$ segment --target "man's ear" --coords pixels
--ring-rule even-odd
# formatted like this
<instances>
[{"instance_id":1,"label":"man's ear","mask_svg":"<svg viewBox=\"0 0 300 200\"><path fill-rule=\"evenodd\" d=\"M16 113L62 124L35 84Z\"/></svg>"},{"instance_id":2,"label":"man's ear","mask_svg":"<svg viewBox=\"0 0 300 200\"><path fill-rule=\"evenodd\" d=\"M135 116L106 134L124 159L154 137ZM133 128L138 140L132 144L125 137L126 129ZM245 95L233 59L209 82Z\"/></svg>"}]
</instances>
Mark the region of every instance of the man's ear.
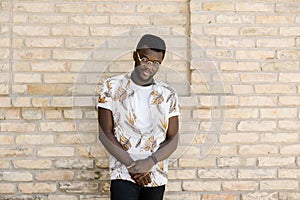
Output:
<instances>
[{"instance_id":1,"label":"man's ear","mask_svg":"<svg viewBox=\"0 0 300 200\"><path fill-rule=\"evenodd\" d=\"M136 61L137 59L137 52L135 51L133 51L133 60Z\"/></svg>"}]
</instances>

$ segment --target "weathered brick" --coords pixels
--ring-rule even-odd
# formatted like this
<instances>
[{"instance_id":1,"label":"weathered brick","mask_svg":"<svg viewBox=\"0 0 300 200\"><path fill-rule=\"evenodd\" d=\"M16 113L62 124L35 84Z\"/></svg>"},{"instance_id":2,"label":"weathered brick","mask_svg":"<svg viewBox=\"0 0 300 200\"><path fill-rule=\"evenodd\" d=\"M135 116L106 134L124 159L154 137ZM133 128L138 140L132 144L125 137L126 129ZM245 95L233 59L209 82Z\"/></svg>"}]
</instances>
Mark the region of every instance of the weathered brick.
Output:
<instances>
[{"instance_id":1,"label":"weathered brick","mask_svg":"<svg viewBox=\"0 0 300 200\"><path fill-rule=\"evenodd\" d=\"M276 12L283 13L299 13L300 9L300 7L299 3L295 2L291 2L292 1L288 2L282 3L277 3L275 9Z\"/></svg>"},{"instance_id":2,"label":"weathered brick","mask_svg":"<svg viewBox=\"0 0 300 200\"><path fill-rule=\"evenodd\" d=\"M221 157L217 159L217 165L220 167L239 167L243 166L248 167L252 167L256 166L256 158L238 157Z\"/></svg>"},{"instance_id":3,"label":"weathered brick","mask_svg":"<svg viewBox=\"0 0 300 200\"><path fill-rule=\"evenodd\" d=\"M277 178L277 170L275 169L239 169L238 172L238 178L243 179L273 179Z\"/></svg>"},{"instance_id":4,"label":"weathered brick","mask_svg":"<svg viewBox=\"0 0 300 200\"><path fill-rule=\"evenodd\" d=\"M260 117L263 118L295 118L297 115L297 110L294 108L269 108L265 109L260 109Z\"/></svg>"},{"instance_id":5,"label":"weathered brick","mask_svg":"<svg viewBox=\"0 0 300 200\"><path fill-rule=\"evenodd\" d=\"M19 182L28 181L32 181L33 177L31 173L29 172L2 172L4 173L0 173L1 179L1 181L6 181Z\"/></svg>"},{"instance_id":6,"label":"weathered brick","mask_svg":"<svg viewBox=\"0 0 300 200\"><path fill-rule=\"evenodd\" d=\"M25 45L28 47L62 47L63 45L63 39L49 38L34 38L30 39L25 39Z\"/></svg>"},{"instance_id":7,"label":"weathered brick","mask_svg":"<svg viewBox=\"0 0 300 200\"><path fill-rule=\"evenodd\" d=\"M45 60L50 59L51 55L51 51L48 49L21 49L19 50L15 50L14 53L14 58L16 58L18 60Z\"/></svg>"},{"instance_id":8,"label":"weathered brick","mask_svg":"<svg viewBox=\"0 0 300 200\"><path fill-rule=\"evenodd\" d=\"M252 27L244 27L240 29L240 34L244 36L276 36L278 31L276 27L254 27L250 26Z\"/></svg>"},{"instance_id":9,"label":"weathered brick","mask_svg":"<svg viewBox=\"0 0 300 200\"><path fill-rule=\"evenodd\" d=\"M41 85L31 84L29 85L28 86L28 94L31 95L63 95L67 93L68 87L64 85Z\"/></svg>"},{"instance_id":10,"label":"weathered brick","mask_svg":"<svg viewBox=\"0 0 300 200\"><path fill-rule=\"evenodd\" d=\"M268 200L274 199L274 200L278 198L278 193L276 192L266 193L268 192L260 192L256 191L258 192L246 193L248 194L242 194L242 199L245 200L256 200L258 199L265 200L269 199Z\"/></svg>"},{"instance_id":11,"label":"weathered brick","mask_svg":"<svg viewBox=\"0 0 300 200\"><path fill-rule=\"evenodd\" d=\"M7 49L0 49L0 58L4 60L4 59L8 59L9 57L9 50Z\"/></svg>"},{"instance_id":12,"label":"weathered brick","mask_svg":"<svg viewBox=\"0 0 300 200\"><path fill-rule=\"evenodd\" d=\"M135 11L135 5L131 3L120 3L122 2L116 3L105 2L101 3L100 2L96 4L96 11L102 13L113 13L111 14L120 13L134 13ZM141 5L142 8L139 8L137 5L137 9L138 13L140 11L138 10L143 8Z\"/></svg>"},{"instance_id":13,"label":"weathered brick","mask_svg":"<svg viewBox=\"0 0 300 200\"><path fill-rule=\"evenodd\" d=\"M100 158L107 157L109 154L104 147L104 146L97 145L95 146L89 145L89 148L85 147L78 147L77 150L77 155L81 156L79 157L92 158Z\"/></svg>"},{"instance_id":14,"label":"weathered brick","mask_svg":"<svg viewBox=\"0 0 300 200\"><path fill-rule=\"evenodd\" d=\"M201 179L235 179L237 177L236 174L236 170L234 169L203 169L199 169L198 172L198 177Z\"/></svg>"},{"instance_id":15,"label":"weathered brick","mask_svg":"<svg viewBox=\"0 0 300 200\"><path fill-rule=\"evenodd\" d=\"M15 15L14 13L13 19L12 19L15 25L16 24L24 24L28 22L28 16L25 14L16 13Z\"/></svg>"},{"instance_id":16,"label":"weathered brick","mask_svg":"<svg viewBox=\"0 0 300 200\"><path fill-rule=\"evenodd\" d=\"M267 106L271 107L272 106L276 106L277 104L277 98L268 96L248 96L244 97L242 96L239 98L240 106Z\"/></svg>"},{"instance_id":17,"label":"weathered brick","mask_svg":"<svg viewBox=\"0 0 300 200\"><path fill-rule=\"evenodd\" d=\"M94 166L94 162L93 160L85 159L64 159L60 160L55 160L54 165L56 168L61 169L92 169Z\"/></svg>"},{"instance_id":18,"label":"weathered brick","mask_svg":"<svg viewBox=\"0 0 300 200\"><path fill-rule=\"evenodd\" d=\"M92 171L91 171L83 170L85 171L81 171L77 176L76 179L89 181L90 180L107 180L111 177L110 176L109 170Z\"/></svg>"},{"instance_id":19,"label":"weathered brick","mask_svg":"<svg viewBox=\"0 0 300 200\"><path fill-rule=\"evenodd\" d=\"M278 147L274 145L241 145L239 148L239 154L246 155L266 155L277 154L278 152Z\"/></svg>"},{"instance_id":20,"label":"weathered brick","mask_svg":"<svg viewBox=\"0 0 300 200\"><path fill-rule=\"evenodd\" d=\"M220 191L220 186L221 186L220 182L216 181L204 181L206 182L200 181L184 181L182 187L184 192L185 191L192 191L196 192L197 191Z\"/></svg>"},{"instance_id":21,"label":"weathered brick","mask_svg":"<svg viewBox=\"0 0 300 200\"><path fill-rule=\"evenodd\" d=\"M9 86L5 84L0 84L0 95L8 95L9 93Z\"/></svg>"},{"instance_id":22,"label":"weathered brick","mask_svg":"<svg viewBox=\"0 0 300 200\"><path fill-rule=\"evenodd\" d=\"M259 135L255 133L224 133L220 135L219 139L221 143L235 143L233 144L240 143L254 143L258 141L259 139Z\"/></svg>"},{"instance_id":23,"label":"weathered brick","mask_svg":"<svg viewBox=\"0 0 300 200\"><path fill-rule=\"evenodd\" d=\"M34 123L18 123L18 124L10 122L3 122L0 124L1 130L1 132L21 132L19 133L24 132L32 132L34 131L36 126L35 125Z\"/></svg>"},{"instance_id":24,"label":"weathered brick","mask_svg":"<svg viewBox=\"0 0 300 200\"><path fill-rule=\"evenodd\" d=\"M286 82L288 83L297 82L295 83L300 82L300 74L298 73L280 73L279 76L279 82Z\"/></svg>"},{"instance_id":25,"label":"weathered brick","mask_svg":"<svg viewBox=\"0 0 300 200\"><path fill-rule=\"evenodd\" d=\"M7 107L11 107L11 98L9 97L0 97L0 107L3 108Z\"/></svg>"},{"instance_id":26,"label":"weathered brick","mask_svg":"<svg viewBox=\"0 0 300 200\"><path fill-rule=\"evenodd\" d=\"M270 3L252 2L239 2L235 4L236 11L241 12L273 12L274 10L274 4Z\"/></svg>"},{"instance_id":27,"label":"weathered brick","mask_svg":"<svg viewBox=\"0 0 300 200\"><path fill-rule=\"evenodd\" d=\"M61 4L56 4L55 7L56 12L63 13L90 13L94 12L94 5L92 4L74 3L70 4L72 3L66 4L68 3L65 3Z\"/></svg>"},{"instance_id":28,"label":"weathered brick","mask_svg":"<svg viewBox=\"0 0 300 200\"><path fill-rule=\"evenodd\" d=\"M278 178L296 179L300 176L300 169L278 169Z\"/></svg>"},{"instance_id":29,"label":"weathered brick","mask_svg":"<svg viewBox=\"0 0 300 200\"><path fill-rule=\"evenodd\" d=\"M88 56L90 52L85 50L53 50L53 59L58 60L85 60Z\"/></svg>"},{"instance_id":30,"label":"weathered brick","mask_svg":"<svg viewBox=\"0 0 300 200\"><path fill-rule=\"evenodd\" d=\"M280 29L280 35L285 36L297 36L297 31L300 31L300 28L298 27L283 27L281 28Z\"/></svg>"},{"instance_id":31,"label":"weathered brick","mask_svg":"<svg viewBox=\"0 0 300 200\"><path fill-rule=\"evenodd\" d=\"M93 36L113 36L121 34L121 33L124 34L124 33L129 31L130 30L126 27L120 26L91 26L90 29L90 34Z\"/></svg>"},{"instance_id":32,"label":"weathered brick","mask_svg":"<svg viewBox=\"0 0 300 200\"><path fill-rule=\"evenodd\" d=\"M70 18L71 22L75 24L94 24L92 25L99 24L108 24L109 22L109 17L107 16L102 16L86 15L80 16L76 15L78 16L74 16Z\"/></svg>"},{"instance_id":33,"label":"weathered brick","mask_svg":"<svg viewBox=\"0 0 300 200\"><path fill-rule=\"evenodd\" d=\"M56 84L63 83L75 83L77 76L77 74L64 74L66 73L62 74L56 73L54 74L44 74L43 79L45 83L58 83Z\"/></svg>"},{"instance_id":34,"label":"weathered brick","mask_svg":"<svg viewBox=\"0 0 300 200\"><path fill-rule=\"evenodd\" d=\"M168 182L168 184L166 186L166 191L175 192L183 191L182 190L182 185L181 181L178 181L174 182ZM165 198L167 198L166 196Z\"/></svg>"},{"instance_id":35,"label":"weathered brick","mask_svg":"<svg viewBox=\"0 0 300 200\"><path fill-rule=\"evenodd\" d=\"M221 37L217 37L216 40L216 46L221 47L245 47L243 48L247 47L250 48L255 46L255 41L253 39L249 39L233 38ZM244 63L233 63L233 65L242 64ZM247 71L251 70L252 69L247 69ZM254 63L251 64L254 65Z\"/></svg>"},{"instance_id":36,"label":"weathered brick","mask_svg":"<svg viewBox=\"0 0 300 200\"><path fill-rule=\"evenodd\" d=\"M280 48L286 48L290 47L290 48L295 46L295 39L293 38L289 38L285 39L281 38L282 39L258 39L257 41L257 45L255 46L263 48L267 47Z\"/></svg>"},{"instance_id":37,"label":"weathered brick","mask_svg":"<svg viewBox=\"0 0 300 200\"><path fill-rule=\"evenodd\" d=\"M198 193L185 193L179 192L181 193L173 193L166 195L165 199L168 200L180 200L184 199L195 200L199 200L201 197L202 196Z\"/></svg>"},{"instance_id":38,"label":"weathered brick","mask_svg":"<svg viewBox=\"0 0 300 200\"><path fill-rule=\"evenodd\" d=\"M137 5L136 9L138 13L165 13L163 14L170 13L175 14L180 13L184 13L187 11L187 7L185 3L179 3L175 4L173 3L155 4L149 4L145 3L141 5ZM126 10L130 12L132 12L132 8L135 8L131 5L132 6L127 9L125 9ZM121 10L125 10L124 9L123 7ZM129 6L125 7L126 8ZM121 6L120 4L119 6Z\"/></svg>"},{"instance_id":39,"label":"weathered brick","mask_svg":"<svg viewBox=\"0 0 300 200\"><path fill-rule=\"evenodd\" d=\"M45 193L47 194L56 192L56 184L54 183L20 183L18 186L18 191L21 193L29 194L41 193Z\"/></svg>"},{"instance_id":40,"label":"weathered brick","mask_svg":"<svg viewBox=\"0 0 300 200\"><path fill-rule=\"evenodd\" d=\"M1 160L0 163L0 169L8 169L10 166L10 161L5 160Z\"/></svg>"},{"instance_id":41,"label":"weathered brick","mask_svg":"<svg viewBox=\"0 0 300 200\"><path fill-rule=\"evenodd\" d=\"M23 146L16 147L12 146L10 147L0 148L0 158L10 158L19 157L23 158L32 156L33 152L33 150L32 148L22 147Z\"/></svg>"},{"instance_id":42,"label":"weathered brick","mask_svg":"<svg viewBox=\"0 0 300 200\"><path fill-rule=\"evenodd\" d=\"M257 182L253 181L224 181L226 182L222 182L222 189L226 191L233 191L237 190L238 191L242 191L257 190L259 186Z\"/></svg>"},{"instance_id":43,"label":"weathered brick","mask_svg":"<svg viewBox=\"0 0 300 200\"><path fill-rule=\"evenodd\" d=\"M32 14L28 16L29 20L28 18L30 24L56 24L67 23L68 21L68 16L58 15L38 15ZM21 17L24 19L24 16Z\"/></svg>"},{"instance_id":44,"label":"weathered brick","mask_svg":"<svg viewBox=\"0 0 300 200\"><path fill-rule=\"evenodd\" d=\"M233 94L252 94L254 91L254 89L252 85L232 85L232 88Z\"/></svg>"},{"instance_id":45,"label":"weathered brick","mask_svg":"<svg viewBox=\"0 0 300 200\"><path fill-rule=\"evenodd\" d=\"M48 107L49 105L49 99L47 98L39 97L35 97L33 98L32 99L32 105L35 107Z\"/></svg>"},{"instance_id":46,"label":"weathered brick","mask_svg":"<svg viewBox=\"0 0 300 200\"><path fill-rule=\"evenodd\" d=\"M83 25L80 26L76 25L67 25L63 26L59 25L61 26L56 26L51 29L51 34L54 36L88 36L88 27Z\"/></svg>"},{"instance_id":47,"label":"weathered brick","mask_svg":"<svg viewBox=\"0 0 300 200\"><path fill-rule=\"evenodd\" d=\"M110 23L114 25L145 25L150 24L150 18L147 16L141 16L135 15L131 16L117 15L114 15L110 16ZM178 19L177 16L176 18Z\"/></svg>"},{"instance_id":48,"label":"weathered brick","mask_svg":"<svg viewBox=\"0 0 300 200\"><path fill-rule=\"evenodd\" d=\"M53 97L50 102L52 103L50 103L52 107L72 107L73 105L73 98L69 97Z\"/></svg>"},{"instance_id":49,"label":"weathered brick","mask_svg":"<svg viewBox=\"0 0 300 200\"><path fill-rule=\"evenodd\" d=\"M225 117L230 119L233 118L243 119L256 118L258 117L258 110L256 109L250 108L252 109L248 108L250 109L244 108L239 108L235 109L226 109L225 112Z\"/></svg>"},{"instance_id":50,"label":"weathered brick","mask_svg":"<svg viewBox=\"0 0 300 200\"><path fill-rule=\"evenodd\" d=\"M177 170L173 169L175 170L170 170L168 173L168 178L171 179L193 179L197 178L196 172L197 171L193 169L189 169L181 170L182 169Z\"/></svg>"},{"instance_id":51,"label":"weathered brick","mask_svg":"<svg viewBox=\"0 0 300 200\"><path fill-rule=\"evenodd\" d=\"M187 167L185 168L192 167L210 167L215 166L215 158L207 157L206 158L200 159L194 160L196 159L188 158L180 158L179 161L179 167Z\"/></svg>"},{"instance_id":52,"label":"weathered brick","mask_svg":"<svg viewBox=\"0 0 300 200\"><path fill-rule=\"evenodd\" d=\"M14 140L13 136L5 135L0 135L0 145L9 145L14 144Z\"/></svg>"},{"instance_id":53,"label":"weathered brick","mask_svg":"<svg viewBox=\"0 0 300 200\"><path fill-rule=\"evenodd\" d=\"M44 160L36 159L34 160L14 160L13 162L14 168L19 169L34 169L32 170L41 169L50 169L52 166L52 161L50 160Z\"/></svg>"},{"instance_id":54,"label":"weathered brick","mask_svg":"<svg viewBox=\"0 0 300 200\"><path fill-rule=\"evenodd\" d=\"M284 24L293 23L293 18L292 16L280 15L257 15L256 18L256 23L261 24L275 24L273 23L280 24Z\"/></svg>"},{"instance_id":55,"label":"weathered brick","mask_svg":"<svg viewBox=\"0 0 300 200\"><path fill-rule=\"evenodd\" d=\"M67 131L72 132L76 131L76 124L73 122L41 122L40 125L40 130L43 132L49 131L60 132L65 132Z\"/></svg>"},{"instance_id":56,"label":"weathered brick","mask_svg":"<svg viewBox=\"0 0 300 200\"><path fill-rule=\"evenodd\" d=\"M280 153L284 155L287 154L293 155L294 154L299 154L300 150L299 149L299 145L295 144L293 145L292 143L291 145L287 145L283 146L280 147Z\"/></svg>"},{"instance_id":57,"label":"weathered brick","mask_svg":"<svg viewBox=\"0 0 300 200\"><path fill-rule=\"evenodd\" d=\"M31 97L17 97L13 99L12 102L13 106L16 107L31 107Z\"/></svg>"},{"instance_id":58,"label":"weathered brick","mask_svg":"<svg viewBox=\"0 0 300 200\"><path fill-rule=\"evenodd\" d=\"M203 10L208 11L234 11L234 4L230 2L231 3L219 2L205 2L201 5L203 6Z\"/></svg>"},{"instance_id":59,"label":"weathered brick","mask_svg":"<svg viewBox=\"0 0 300 200\"><path fill-rule=\"evenodd\" d=\"M256 85L254 86L255 90L256 93L265 94L285 94L296 93L296 87L292 85L284 84L259 84L261 85Z\"/></svg>"},{"instance_id":60,"label":"weathered brick","mask_svg":"<svg viewBox=\"0 0 300 200\"><path fill-rule=\"evenodd\" d=\"M286 71L284 72L291 71L298 71L299 67L298 68L298 63L294 62L288 62L290 61L284 62L280 62L276 61L278 62L264 63L262 65L262 70L265 71Z\"/></svg>"},{"instance_id":61,"label":"weathered brick","mask_svg":"<svg viewBox=\"0 0 300 200\"><path fill-rule=\"evenodd\" d=\"M237 129L240 131L271 131L275 130L276 126L276 122L274 121L241 121L238 125Z\"/></svg>"},{"instance_id":62,"label":"weathered brick","mask_svg":"<svg viewBox=\"0 0 300 200\"><path fill-rule=\"evenodd\" d=\"M74 182L71 182L67 183L60 183L59 185L59 189L67 193L97 193L98 191L99 184L94 182L80 182L78 183Z\"/></svg>"},{"instance_id":63,"label":"weathered brick","mask_svg":"<svg viewBox=\"0 0 300 200\"><path fill-rule=\"evenodd\" d=\"M97 138L96 134L88 134L84 133L86 134L60 134L56 136L56 142L59 144L81 144L92 143L96 141L97 139Z\"/></svg>"},{"instance_id":64,"label":"weathered brick","mask_svg":"<svg viewBox=\"0 0 300 200\"><path fill-rule=\"evenodd\" d=\"M266 134L261 134L261 140L262 142L275 143L292 143L296 142L299 138L298 134L294 133L264 133Z\"/></svg>"},{"instance_id":65,"label":"weathered brick","mask_svg":"<svg viewBox=\"0 0 300 200\"><path fill-rule=\"evenodd\" d=\"M207 35L220 36L234 36L238 35L238 33L239 29L235 27L229 27L219 26L221 27L217 26L216 27L210 26L212 27L206 27L205 26L204 31Z\"/></svg>"},{"instance_id":66,"label":"weathered brick","mask_svg":"<svg viewBox=\"0 0 300 200\"><path fill-rule=\"evenodd\" d=\"M38 149L37 154L38 157L67 157L74 156L75 151L73 147L46 147Z\"/></svg>"},{"instance_id":67,"label":"weathered brick","mask_svg":"<svg viewBox=\"0 0 300 200\"><path fill-rule=\"evenodd\" d=\"M299 199L300 195L300 193L298 192L294 192L288 191L290 192L280 192L279 194L279 198L282 199L288 199L295 200Z\"/></svg>"},{"instance_id":68,"label":"weathered brick","mask_svg":"<svg viewBox=\"0 0 300 200\"><path fill-rule=\"evenodd\" d=\"M35 179L39 181L65 181L72 180L74 176L74 172L73 171L65 170L48 170L50 171L46 171L40 172L35 175Z\"/></svg>"},{"instance_id":69,"label":"weathered brick","mask_svg":"<svg viewBox=\"0 0 300 200\"><path fill-rule=\"evenodd\" d=\"M288 166L290 167L295 166L295 157L270 157L264 156L266 157L258 157L258 166L266 166L271 167L282 166L280 167Z\"/></svg>"},{"instance_id":70,"label":"weathered brick","mask_svg":"<svg viewBox=\"0 0 300 200\"><path fill-rule=\"evenodd\" d=\"M300 125L299 120L280 120L278 123L278 127L283 130L300 130Z\"/></svg>"},{"instance_id":71,"label":"weathered brick","mask_svg":"<svg viewBox=\"0 0 300 200\"><path fill-rule=\"evenodd\" d=\"M37 3L29 2L31 3L23 2L19 2L14 4L14 12L18 12L35 13L40 13L53 12L54 10L54 4L50 3L42 2L44 3Z\"/></svg>"},{"instance_id":72,"label":"weathered brick","mask_svg":"<svg viewBox=\"0 0 300 200\"><path fill-rule=\"evenodd\" d=\"M15 184L7 183L0 183L0 194L14 194L15 192L15 188L16 188Z\"/></svg>"},{"instance_id":73,"label":"weathered brick","mask_svg":"<svg viewBox=\"0 0 300 200\"><path fill-rule=\"evenodd\" d=\"M277 55L278 59L283 59L281 60L288 59L295 59L299 60L300 58L300 51L298 50L279 50L278 52L277 50Z\"/></svg>"},{"instance_id":74,"label":"weathered brick","mask_svg":"<svg viewBox=\"0 0 300 200\"><path fill-rule=\"evenodd\" d=\"M239 195L237 194L204 194L202 199L205 200L239 200Z\"/></svg>"},{"instance_id":75,"label":"weathered brick","mask_svg":"<svg viewBox=\"0 0 300 200\"><path fill-rule=\"evenodd\" d=\"M50 28L46 26L31 26L27 25L21 26L22 25L17 25L13 27L13 33L18 36L49 36L50 34Z\"/></svg>"},{"instance_id":76,"label":"weathered brick","mask_svg":"<svg viewBox=\"0 0 300 200\"><path fill-rule=\"evenodd\" d=\"M16 144L27 144L38 145L42 145L53 144L54 138L54 136L50 135L18 135L16 138Z\"/></svg>"},{"instance_id":77,"label":"weathered brick","mask_svg":"<svg viewBox=\"0 0 300 200\"><path fill-rule=\"evenodd\" d=\"M298 182L299 181L293 180L273 180L267 181L269 180L265 180L260 182L260 189L263 190L283 190L281 189L290 190L295 190L299 189Z\"/></svg>"},{"instance_id":78,"label":"weathered brick","mask_svg":"<svg viewBox=\"0 0 300 200\"><path fill-rule=\"evenodd\" d=\"M247 15L241 15L235 14L237 15L217 15L216 18L216 23L223 24L253 24L255 21L255 16Z\"/></svg>"},{"instance_id":79,"label":"weathered brick","mask_svg":"<svg viewBox=\"0 0 300 200\"><path fill-rule=\"evenodd\" d=\"M170 24L177 25L185 25L187 22L187 16L183 14L177 14L175 15L168 14L164 15L155 15L153 19L153 24L156 25L166 25Z\"/></svg>"},{"instance_id":80,"label":"weathered brick","mask_svg":"<svg viewBox=\"0 0 300 200\"><path fill-rule=\"evenodd\" d=\"M236 58L239 59L245 59L249 60L256 59L263 60L274 59L275 57L275 52L271 50L237 50L236 53Z\"/></svg>"}]
</instances>

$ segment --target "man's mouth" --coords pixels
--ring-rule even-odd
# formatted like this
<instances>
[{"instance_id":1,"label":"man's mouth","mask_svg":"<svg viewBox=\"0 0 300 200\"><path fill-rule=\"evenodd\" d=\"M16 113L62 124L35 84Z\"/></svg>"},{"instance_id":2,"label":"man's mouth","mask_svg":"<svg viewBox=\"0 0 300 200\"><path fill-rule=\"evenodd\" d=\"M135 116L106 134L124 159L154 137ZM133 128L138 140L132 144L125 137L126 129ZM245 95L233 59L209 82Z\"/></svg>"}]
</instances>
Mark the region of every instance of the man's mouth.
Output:
<instances>
[{"instance_id":1,"label":"man's mouth","mask_svg":"<svg viewBox=\"0 0 300 200\"><path fill-rule=\"evenodd\" d=\"M151 73L149 70L145 69L143 69L142 72L144 75L149 76Z\"/></svg>"}]
</instances>

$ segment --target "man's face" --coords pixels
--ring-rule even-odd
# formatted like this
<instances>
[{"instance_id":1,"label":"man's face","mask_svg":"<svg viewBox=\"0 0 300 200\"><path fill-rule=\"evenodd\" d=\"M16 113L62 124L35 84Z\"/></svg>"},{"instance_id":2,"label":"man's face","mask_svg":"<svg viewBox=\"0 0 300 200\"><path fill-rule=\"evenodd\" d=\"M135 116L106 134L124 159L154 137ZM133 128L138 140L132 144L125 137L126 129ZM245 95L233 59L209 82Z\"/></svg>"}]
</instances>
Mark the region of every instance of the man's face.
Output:
<instances>
[{"instance_id":1,"label":"man's face","mask_svg":"<svg viewBox=\"0 0 300 200\"><path fill-rule=\"evenodd\" d=\"M136 79L137 77L141 83L146 84L151 84L153 80L154 75L156 74L159 68L159 66L163 59L163 53L161 52L157 52L148 48L146 48L140 50L134 54L135 66L134 71L136 75Z\"/></svg>"}]
</instances>

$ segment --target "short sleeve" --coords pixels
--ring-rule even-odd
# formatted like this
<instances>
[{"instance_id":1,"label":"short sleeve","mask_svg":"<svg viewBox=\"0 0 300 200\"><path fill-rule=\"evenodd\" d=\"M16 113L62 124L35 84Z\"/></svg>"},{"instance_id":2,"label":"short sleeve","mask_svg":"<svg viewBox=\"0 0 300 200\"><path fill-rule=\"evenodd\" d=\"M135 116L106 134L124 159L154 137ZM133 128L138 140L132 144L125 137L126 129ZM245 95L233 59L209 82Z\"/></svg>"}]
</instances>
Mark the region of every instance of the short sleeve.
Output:
<instances>
[{"instance_id":1,"label":"short sleeve","mask_svg":"<svg viewBox=\"0 0 300 200\"><path fill-rule=\"evenodd\" d=\"M180 111L179 106L178 97L176 93L172 93L174 94L171 94L169 101L169 111L168 118L170 118L174 116L178 116L180 115Z\"/></svg>"},{"instance_id":2,"label":"short sleeve","mask_svg":"<svg viewBox=\"0 0 300 200\"><path fill-rule=\"evenodd\" d=\"M108 79L103 83L101 92L100 92L97 105L97 109L99 108L103 108L108 109L112 111L112 92L111 81Z\"/></svg>"}]
</instances>

